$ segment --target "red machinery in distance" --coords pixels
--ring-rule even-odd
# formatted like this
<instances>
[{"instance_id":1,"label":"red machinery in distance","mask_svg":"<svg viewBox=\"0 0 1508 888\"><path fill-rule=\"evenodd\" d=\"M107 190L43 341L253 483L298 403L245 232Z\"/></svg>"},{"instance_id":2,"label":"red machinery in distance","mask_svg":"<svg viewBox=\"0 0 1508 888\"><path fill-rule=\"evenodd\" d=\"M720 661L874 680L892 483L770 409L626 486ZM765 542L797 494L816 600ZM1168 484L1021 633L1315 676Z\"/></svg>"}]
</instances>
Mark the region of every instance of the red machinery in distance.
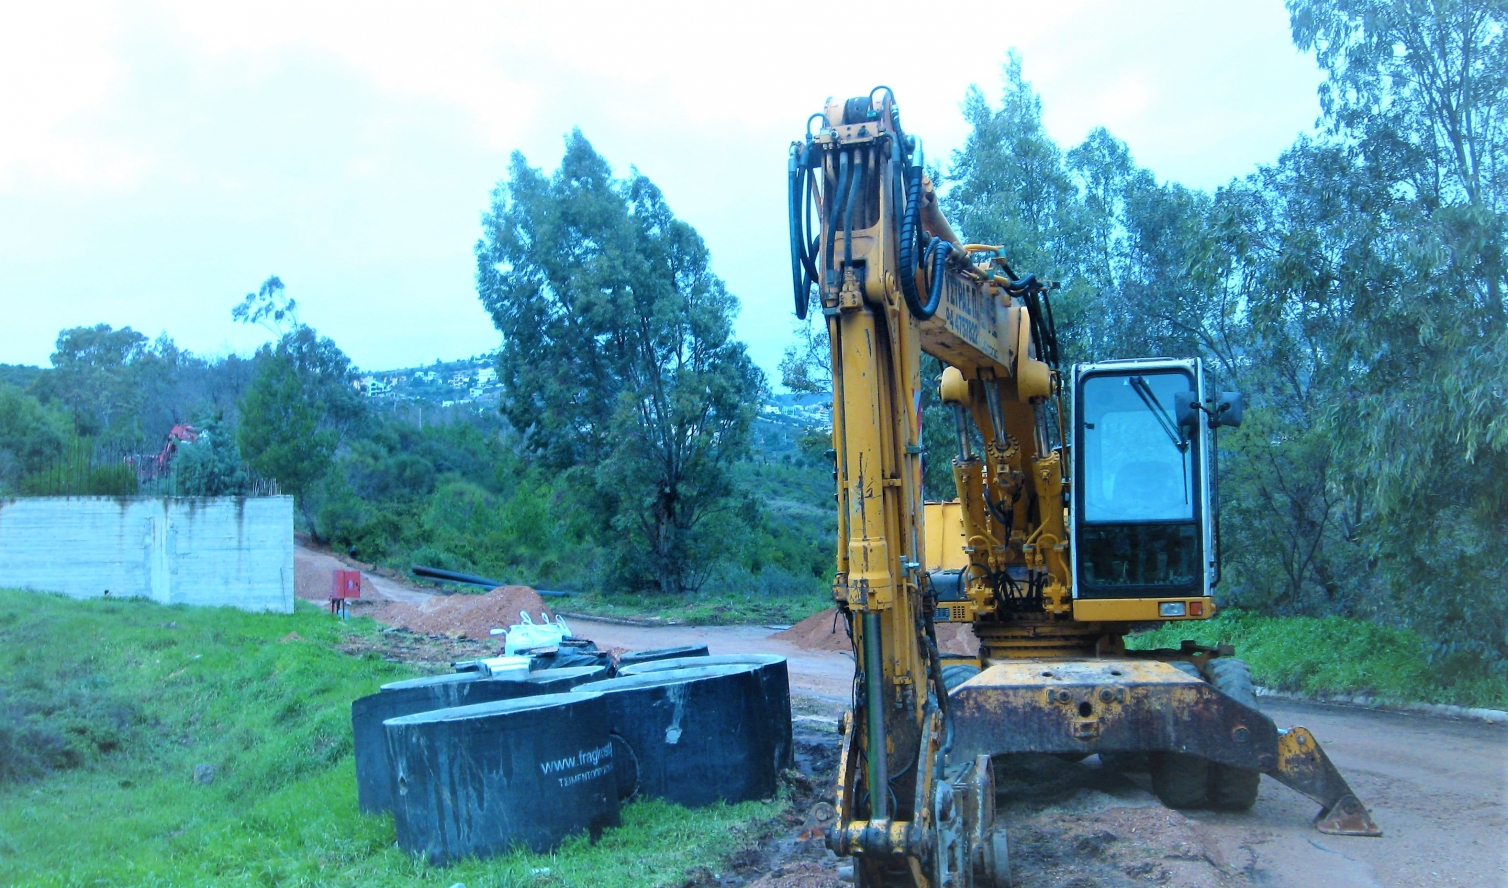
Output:
<instances>
[{"instance_id":1,"label":"red machinery in distance","mask_svg":"<svg viewBox=\"0 0 1508 888\"><path fill-rule=\"evenodd\" d=\"M194 443L200 439L203 430L188 424L175 424L168 433L162 449L156 454L129 455L124 460L135 470L140 481L149 481L166 476L173 458L176 454L180 442Z\"/></svg>"}]
</instances>

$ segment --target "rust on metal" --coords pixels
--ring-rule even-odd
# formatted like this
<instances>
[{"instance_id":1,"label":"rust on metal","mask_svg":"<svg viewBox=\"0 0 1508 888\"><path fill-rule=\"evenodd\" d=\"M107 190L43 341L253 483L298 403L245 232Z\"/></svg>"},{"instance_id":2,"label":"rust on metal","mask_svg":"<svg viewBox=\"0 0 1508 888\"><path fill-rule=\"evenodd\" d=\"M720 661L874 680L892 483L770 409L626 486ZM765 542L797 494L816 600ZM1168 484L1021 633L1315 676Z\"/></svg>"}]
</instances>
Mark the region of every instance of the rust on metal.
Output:
<instances>
[{"instance_id":1,"label":"rust on metal","mask_svg":"<svg viewBox=\"0 0 1508 888\"><path fill-rule=\"evenodd\" d=\"M1315 821L1316 828L1323 833L1353 836L1382 836L1381 832L1363 803L1358 799L1310 732L1304 727L1293 727L1279 736L1276 765L1266 771L1272 777L1321 804L1322 809Z\"/></svg>"},{"instance_id":2,"label":"rust on metal","mask_svg":"<svg viewBox=\"0 0 1508 888\"><path fill-rule=\"evenodd\" d=\"M1276 761L1278 731L1269 718L1215 690L1210 684L1161 661L1128 658L1087 661L1022 660L996 663L950 693L956 732L953 757L1022 752L1073 753L1168 751L1197 755L1227 765L1265 771Z\"/></svg>"}]
</instances>

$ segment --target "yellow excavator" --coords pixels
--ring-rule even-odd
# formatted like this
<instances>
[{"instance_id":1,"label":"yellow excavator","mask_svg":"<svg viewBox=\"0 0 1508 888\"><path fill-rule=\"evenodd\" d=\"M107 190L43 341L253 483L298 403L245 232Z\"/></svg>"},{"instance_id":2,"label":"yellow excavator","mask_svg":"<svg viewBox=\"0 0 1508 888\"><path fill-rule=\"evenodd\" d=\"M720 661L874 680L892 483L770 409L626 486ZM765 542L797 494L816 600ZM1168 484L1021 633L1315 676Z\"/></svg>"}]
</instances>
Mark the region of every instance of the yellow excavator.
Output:
<instances>
[{"instance_id":1,"label":"yellow excavator","mask_svg":"<svg viewBox=\"0 0 1508 888\"><path fill-rule=\"evenodd\" d=\"M1009 842L994 820L993 756L1043 752L1074 760L1096 754L1110 768L1144 764L1156 793L1171 808L1251 808L1263 772L1319 802L1318 830L1340 835L1381 835L1367 810L1305 728L1280 729L1258 710L1249 670L1229 646L1128 651L1125 635L1157 622L1211 618L1219 569L1213 477L1214 430L1241 422L1241 396L1210 391L1199 359L1123 360L1061 368L1050 299L1054 284L1015 271L999 246L962 243L944 217L915 140L904 133L892 91L880 86L866 96L829 102L790 149L788 182L793 286L798 317L820 308L831 345L833 438L838 524L834 597L853 641L856 665L853 705L844 721L830 848L853 859L855 883L865 887L1010 886ZM957 424L954 502L923 502L922 386L937 384ZM980 642L977 658L941 656L934 627L941 622L969 622ZM923 380L923 354L940 359L941 380Z\"/></svg>"}]
</instances>

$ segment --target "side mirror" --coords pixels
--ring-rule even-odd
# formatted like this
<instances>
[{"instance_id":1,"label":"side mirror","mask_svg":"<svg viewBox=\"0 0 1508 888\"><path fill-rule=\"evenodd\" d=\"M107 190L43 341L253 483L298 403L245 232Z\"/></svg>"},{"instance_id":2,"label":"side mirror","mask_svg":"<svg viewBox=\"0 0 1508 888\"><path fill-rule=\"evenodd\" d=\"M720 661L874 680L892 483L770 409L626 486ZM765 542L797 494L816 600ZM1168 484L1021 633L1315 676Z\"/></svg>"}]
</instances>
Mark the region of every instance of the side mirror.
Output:
<instances>
[{"instance_id":1,"label":"side mirror","mask_svg":"<svg viewBox=\"0 0 1508 888\"><path fill-rule=\"evenodd\" d=\"M1180 426L1192 430L1196 430L1198 426L1199 407L1196 402L1194 392L1184 391L1174 393L1174 411L1176 423Z\"/></svg>"},{"instance_id":2,"label":"side mirror","mask_svg":"<svg viewBox=\"0 0 1508 888\"><path fill-rule=\"evenodd\" d=\"M1218 403L1214 410L1212 426L1217 426L1239 427L1242 423L1243 409L1243 396L1238 392L1222 392Z\"/></svg>"}]
</instances>

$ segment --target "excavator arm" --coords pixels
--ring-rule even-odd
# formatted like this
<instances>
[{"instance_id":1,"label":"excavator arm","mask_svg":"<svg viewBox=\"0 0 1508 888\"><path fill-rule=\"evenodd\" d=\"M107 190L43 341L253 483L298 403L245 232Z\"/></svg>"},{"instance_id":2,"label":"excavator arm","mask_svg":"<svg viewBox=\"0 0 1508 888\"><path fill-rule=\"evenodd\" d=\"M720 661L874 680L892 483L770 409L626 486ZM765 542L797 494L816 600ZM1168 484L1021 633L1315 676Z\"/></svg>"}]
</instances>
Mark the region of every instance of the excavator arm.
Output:
<instances>
[{"instance_id":1,"label":"excavator arm","mask_svg":"<svg viewBox=\"0 0 1508 888\"><path fill-rule=\"evenodd\" d=\"M1239 416L1239 400L1205 398L1197 360L1093 365L1074 374L1076 434L1092 443L1092 502L1075 499L1064 403L1048 283L1014 271L998 246L963 244L945 219L914 139L905 135L891 90L879 86L867 96L830 102L791 148L788 171L792 276L798 317L820 310L830 339L838 524L834 597L854 642L856 669L853 709L845 719L831 848L853 858L860 886L1005 886L1011 884L1004 833L994 828L991 754L1161 749L1273 774L1375 833L1366 812L1307 734L1282 734L1265 717L1189 672L1219 652L1172 652L1185 666L1139 661L1121 643L1132 621L1212 617L1210 587L1218 574L1210 532L1207 426ZM923 503L923 354L944 363L939 393L955 414L957 503ZM955 689L945 680L934 629L938 620L972 623L982 654L965 665L979 674ZM1139 439L1149 448L1147 460L1131 463L1122 452ZM1174 713L1196 712L1195 725L1178 730Z\"/></svg>"}]
</instances>

